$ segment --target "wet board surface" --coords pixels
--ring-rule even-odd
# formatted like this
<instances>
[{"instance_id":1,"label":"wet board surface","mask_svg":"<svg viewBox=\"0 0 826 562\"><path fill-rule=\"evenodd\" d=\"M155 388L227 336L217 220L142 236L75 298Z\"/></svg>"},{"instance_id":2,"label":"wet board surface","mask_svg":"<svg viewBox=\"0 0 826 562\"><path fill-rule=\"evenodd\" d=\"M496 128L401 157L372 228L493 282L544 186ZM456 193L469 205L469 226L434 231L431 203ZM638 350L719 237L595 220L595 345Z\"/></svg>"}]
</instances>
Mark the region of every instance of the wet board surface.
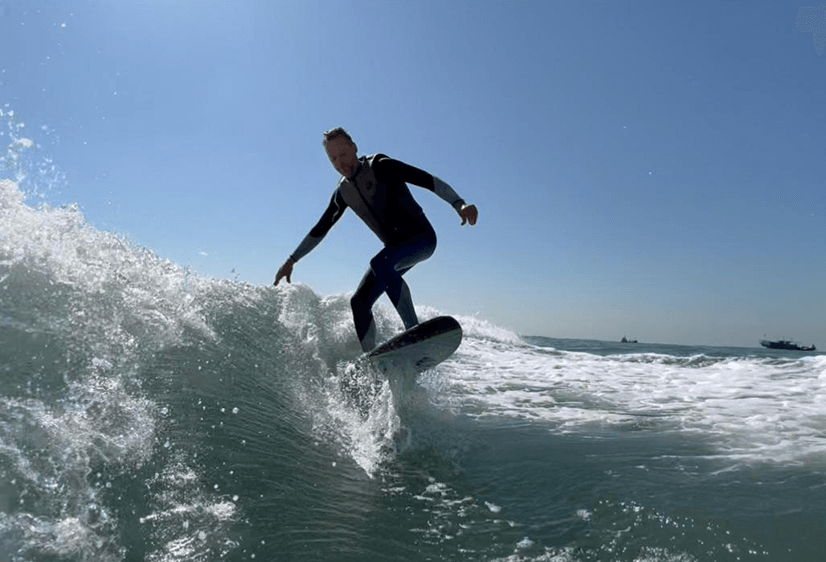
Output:
<instances>
[{"instance_id":1,"label":"wet board surface","mask_svg":"<svg viewBox=\"0 0 826 562\"><path fill-rule=\"evenodd\" d=\"M462 330L460 324L453 318L449 316L440 316L421 323L378 346L372 351L368 353L367 357L375 361L383 370L394 369L407 370L411 369L417 373L422 372L437 365L452 355L459 346L462 340Z\"/></svg>"}]
</instances>

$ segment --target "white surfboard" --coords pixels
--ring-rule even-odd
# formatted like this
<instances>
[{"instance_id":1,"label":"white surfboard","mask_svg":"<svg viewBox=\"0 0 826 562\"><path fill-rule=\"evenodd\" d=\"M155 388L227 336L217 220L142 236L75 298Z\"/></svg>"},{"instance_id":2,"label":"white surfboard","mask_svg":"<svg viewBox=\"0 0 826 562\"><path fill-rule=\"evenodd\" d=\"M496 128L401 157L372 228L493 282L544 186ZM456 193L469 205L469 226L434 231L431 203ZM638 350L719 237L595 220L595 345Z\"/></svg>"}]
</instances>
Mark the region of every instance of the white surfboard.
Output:
<instances>
[{"instance_id":1,"label":"white surfboard","mask_svg":"<svg viewBox=\"0 0 826 562\"><path fill-rule=\"evenodd\" d=\"M391 368L405 371L412 370L417 373L422 372L435 366L451 356L460 345L462 338L462 330L460 324L453 318L449 316L440 316L424 322L398 335L367 353L367 357L373 360L385 371Z\"/></svg>"}]
</instances>

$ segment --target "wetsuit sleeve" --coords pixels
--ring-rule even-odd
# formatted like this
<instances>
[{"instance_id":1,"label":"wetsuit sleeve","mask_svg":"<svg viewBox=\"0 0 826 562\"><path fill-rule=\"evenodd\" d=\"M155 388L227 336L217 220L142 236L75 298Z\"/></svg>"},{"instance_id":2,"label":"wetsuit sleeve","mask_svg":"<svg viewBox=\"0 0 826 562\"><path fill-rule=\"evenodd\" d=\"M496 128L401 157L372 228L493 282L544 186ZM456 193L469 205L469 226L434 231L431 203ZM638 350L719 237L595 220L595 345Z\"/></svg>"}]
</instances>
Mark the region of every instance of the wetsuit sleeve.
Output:
<instances>
[{"instance_id":1,"label":"wetsuit sleeve","mask_svg":"<svg viewBox=\"0 0 826 562\"><path fill-rule=\"evenodd\" d=\"M447 183L425 171L400 161L383 155L378 158L374 166L383 176L419 186L434 192L438 196L459 211L466 202Z\"/></svg>"},{"instance_id":2,"label":"wetsuit sleeve","mask_svg":"<svg viewBox=\"0 0 826 562\"><path fill-rule=\"evenodd\" d=\"M345 202L338 189L336 189L327 208L320 219L290 256L296 262L297 262L317 247L326 235L343 214L347 207Z\"/></svg>"}]
</instances>

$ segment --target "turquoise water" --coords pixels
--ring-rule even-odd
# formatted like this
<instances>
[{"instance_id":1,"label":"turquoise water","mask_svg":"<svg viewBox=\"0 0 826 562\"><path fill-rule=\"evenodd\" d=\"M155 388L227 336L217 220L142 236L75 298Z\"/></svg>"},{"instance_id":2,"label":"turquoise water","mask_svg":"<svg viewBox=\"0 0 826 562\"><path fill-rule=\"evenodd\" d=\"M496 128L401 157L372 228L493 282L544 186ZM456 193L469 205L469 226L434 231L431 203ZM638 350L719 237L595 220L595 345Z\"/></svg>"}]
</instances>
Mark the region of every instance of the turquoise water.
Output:
<instances>
[{"instance_id":1,"label":"turquoise water","mask_svg":"<svg viewBox=\"0 0 826 562\"><path fill-rule=\"evenodd\" d=\"M358 352L346 295L320 296L301 284L277 289L201 278L119 236L93 228L76 209L32 206L12 181L0 182L0 540L0 561L410 560L515 561L631 561L822 560L826 514L826 363L824 355L754 349L674 346L522 337L477 318L459 317L467 336L454 357L416 380L385 379L353 361ZM380 309L379 334L386 338L402 328L394 313ZM423 319L440 313L423 306Z\"/></svg>"}]
</instances>

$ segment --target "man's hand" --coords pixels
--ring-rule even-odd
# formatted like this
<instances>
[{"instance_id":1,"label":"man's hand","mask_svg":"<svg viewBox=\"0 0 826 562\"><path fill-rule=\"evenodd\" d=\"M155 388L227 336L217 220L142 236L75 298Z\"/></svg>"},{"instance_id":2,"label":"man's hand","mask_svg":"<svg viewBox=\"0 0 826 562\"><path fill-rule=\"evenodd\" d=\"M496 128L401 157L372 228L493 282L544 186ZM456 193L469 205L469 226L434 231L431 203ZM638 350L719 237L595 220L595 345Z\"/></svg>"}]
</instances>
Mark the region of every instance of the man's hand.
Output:
<instances>
[{"instance_id":1,"label":"man's hand","mask_svg":"<svg viewBox=\"0 0 826 562\"><path fill-rule=\"evenodd\" d=\"M464 204L458 212L462 219L461 225L465 225L468 221L471 226L475 225L478 219L478 213L477 208L473 205Z\"/></svg>"},{"instance_id":2,"label":"man's hand","mask_svg":"<svg viewBox=\"0 0 826 562\"><path fill-rule=\"evenodd\" d=\"M295 262L290 256L285 262L278 271L276 275L275 280L273 285L277 286L281 279L285 277L288 283L291 283L291 276L293 268Z\"/></svg>"}]
</instances>

